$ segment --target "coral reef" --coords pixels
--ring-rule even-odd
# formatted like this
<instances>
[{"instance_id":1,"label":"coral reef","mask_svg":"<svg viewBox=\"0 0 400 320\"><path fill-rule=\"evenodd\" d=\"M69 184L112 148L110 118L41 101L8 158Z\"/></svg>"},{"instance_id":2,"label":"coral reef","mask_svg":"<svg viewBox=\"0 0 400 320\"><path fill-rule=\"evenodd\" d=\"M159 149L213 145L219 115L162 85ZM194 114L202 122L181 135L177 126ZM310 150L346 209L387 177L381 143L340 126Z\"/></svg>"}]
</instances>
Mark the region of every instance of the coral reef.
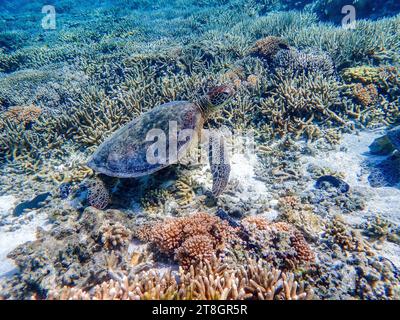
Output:
<instances>
[{"instance_id":1,"label":"coral reef","mask_svg":"<svg viewBox=\"0 0 400 320\"><path fill-rule=\"evenodd\" d=\"M98 285L90 292L66 287L58 289L54 289L49 292L48 299L53 300L174 300L247 300L251 299L264 300L301 300L313 298L313 290L305 287L303 282L297 282L292 273L285 274L275 269L271 269L265 264L251 260L243 268L233 268L220 263L215 257L208 262L201 263L196 267L192 267L188 270L180 269L178 281L170 271L161 276L153 271L137 275L133 278L124 277L119 281L111 280Z\"/></svg>"},{"instance_id":2,"label":"coral reef","mask_svg":"<svg viewBox=\"0 0 400 320\"><path fill-rule=\"evenodd\" d=\"M9 121L13 122L17 124L21 124L27 127L38 119L42 111L42 109L33 105L29 105L31 106L17 106L11 107L2 113L1 116L2 121ZM0 128L4 127L3 126L0 122Z\"/></svg>"},{"instance_id":3,"label":"coral reef","mask_svg":"<svg viewBox=\"0 0 400 320\"><path fill-rule=\"evenodd\" d=\"M101 240L106 249L111 249L118 248L122 246L126 246L130 243L131 235L130 230L125 227L119 222L115 223L107 221L100 227L99 231L102 235Z\"/></svg>"},{"instance_id":4,"label":"coral reef","mask_svg":"<svg viewBox=\"0 0 400 320\"><path fill-rule=\"evenodd\" d=\"M229 240L235 237L234 229L227 223L212 215L205 213L197 213L187 217L175 218L160 223L156 223L152 226L147 225L138 229L136 234L141 240L152 243L163 253L170 255L174 255L174 257L184 268L188 268L201 262L209 259L213 254L217 254L226 244Z\"/></svg>"},{"instance_id":5,"label":"coral reef","mask_svg":"<svg viewBox=\"0 0 400 320\"><path fill-rule=\"evenodd\" d=\"M258 40L250 51L250 53L254 55L262 58L267 60L273 60L278 53L282 50L289 50L289 46L288 44L284 39L272 36L268 36L268 37Z\"/></svg>"},{"instance_id":6,"label":"coral reef","mask_svg":"<svg viewBox=\"0 0 400 320\"><path fill-rule=\"evenodd\" d=\"M391 223L387 220L379 216L377 216L369 220L363 227L364 229L364 233L371 239L378 240L376 241L382 242L386 240L396 243L400 243L400 230L395 224Z\"/></svg>"},{"instance_id":7,"label":"coral reef","mask_svg":"<svg viewBox=\"0 0 400 320\"><path fill-rule=\"evenodd\" d=\"M331 57L326 53L314 51L306 52L308 51L300 51L294 48L290 48L289 50L281 50L273 57L271 65L274 69L278 68L282 71L288 74L295 74L299 72L312 73L320 73L327 77L335 75L335 69Z\"/></svg>"},{"instance_id":8,"label":"coral reef","mask_svg":"<svg viewBox=\"0 0 400 320\"><path fill-rule=\"evenodd\" d=\"M342 250L347 251L354 251L361 252L366 251L372 255L373 255L367 242L362 238L360 233L353 230L349 230L342 218L340 216L336 216L326 228L327 231L323 235L326 239L332 243L337 244Z\"/></svg>"},{"instance_id":9,"label":"coral reef","mask_svg":"<svg viewBox=\"0 0 400 320\"><path fill-rule=\"evenodd\" d=\"M399 299L400 293L397 252L399 243L399 226L395 212L382 214L371 204L365 186L375 185L397 190L400 174L397 148L387 136L370 146L375 158L385 157L368 181L368 168L350 174L344 170L309 165L309 160L331 150L346 151L340 142L347 133L361 133L362 129L393 128L400 123L400 36L399 1L290 0L176 1L120 0L76 3L71 0L56 1L56 8L63 25L52 31L37 28L42 4L35 1L0 1L0 198L0 234L14 243L4 242L0 255L6 255L14 261L18 272L0 278L1 299L252 299ZM233 154L232 180L226 193L216 200L208 196L212 175L208 166L185 164L143 179L109 181L86 166L88 156L111 134L146 111L167 102L185 100L194 101L212 87L226 82L236 89L236 96L203 125L208 129L223 127L237 136L253 133L256 155ZM357 23L350 30L324 20L340 23L343 4L353 4L357 10ZM37 232L36 239L15 248L14 236L43 225ZM346 181L346 189L328 181L323 176L329 176L331 181ZM234 145L234 139L228 138L227 145ZM38 201L50 194L45 203Z\"/></svg>"},{"instance_id":10,"label":"coral reef","mask_svg":"<svg viewBox=\"0 0 400 320\"><path fill-rule=\"evenodd\" d=\"M306 241L302 233L290 224L284 222L268 223L263 217L248 217L243 219L242 223L247 234L249 234L251 244L256 245L256 252L259 250L262 257L279 268L285 268L290 270L294 270L309 265L315 261L315 254Z\"/></svg>"}]
</instances>

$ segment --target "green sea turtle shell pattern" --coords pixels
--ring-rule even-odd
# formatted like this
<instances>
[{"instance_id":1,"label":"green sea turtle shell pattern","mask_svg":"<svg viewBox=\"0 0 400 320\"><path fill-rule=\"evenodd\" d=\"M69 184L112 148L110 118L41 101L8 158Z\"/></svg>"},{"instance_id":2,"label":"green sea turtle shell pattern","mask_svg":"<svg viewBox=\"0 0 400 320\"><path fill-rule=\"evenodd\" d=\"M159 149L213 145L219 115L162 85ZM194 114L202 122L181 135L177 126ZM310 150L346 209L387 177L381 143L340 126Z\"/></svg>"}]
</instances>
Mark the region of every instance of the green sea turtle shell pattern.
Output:
<instances>
[{"instance_id":1,"label":"green sea turtle shell pattern","mask_svg":"<svg viewBox=\"0 0 400 320\"><path fill-rule=\"evenodd\" d=\"M169 145L168 141L169 133L169 127L171 122L176 122L178 137L181 130L186 129L191 129L192 135L187 134L186 140L179 142L177 147L178 153L178 160L183 156L201 130L204 122L200 109L196 104L185 101L177 101L164 104L154 108L135 119L118 130L104 142L100 145L89 161L87 165L96 171L112 177L127 178L144 176L153 173L166 167L173 163L169 157ZM154 144L156 140L150 141L145 141L148 134L151 129L159 129L163 130L167 141L166 150L166 161L162 163L150 164L147 158L147 152L150 146Z\"/></svg>"}]
</instances>

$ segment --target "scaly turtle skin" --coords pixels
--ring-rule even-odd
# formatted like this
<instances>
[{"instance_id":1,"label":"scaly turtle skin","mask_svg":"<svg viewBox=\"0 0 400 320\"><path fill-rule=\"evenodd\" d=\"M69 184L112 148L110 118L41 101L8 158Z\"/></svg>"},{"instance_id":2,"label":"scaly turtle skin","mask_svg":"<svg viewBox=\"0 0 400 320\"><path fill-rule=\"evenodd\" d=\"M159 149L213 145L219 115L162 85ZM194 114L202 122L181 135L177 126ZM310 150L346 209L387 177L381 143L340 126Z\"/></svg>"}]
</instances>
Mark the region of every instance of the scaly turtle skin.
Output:
<instances>
[{"instance_id":1,"label":"scaly turtle skin","mask_svg":"<svg viewBox=\"0 0 400 320\"><path fill-rule=\"evenodd\" d=\"M99 146L88 162L88 166L98 172L112 177L125 178L139 177L151 174L179 161L198 138L204 123L211 114L220 106L226 103L233 95L233 90L227 86L220 86L215 88L195 102L183 101L175 101L158 106L143 114L115 132L115 133ZM225 149L223 146L220 152L213 157L218 159L217 163L210 163L213 176L213 193L216 197L221 194L225 188L229 179L230 165L224 161ZM164 133L166 138L166 151L162 161L157 162L149 161L148 155L155 143L155 139L149 139L149 134L153 133L155 137L160 132ZM176 143L177 154L169 153L170 144ZM171 123L176 124L176 131L169 137Z\"/></svg>"}]
</instances>

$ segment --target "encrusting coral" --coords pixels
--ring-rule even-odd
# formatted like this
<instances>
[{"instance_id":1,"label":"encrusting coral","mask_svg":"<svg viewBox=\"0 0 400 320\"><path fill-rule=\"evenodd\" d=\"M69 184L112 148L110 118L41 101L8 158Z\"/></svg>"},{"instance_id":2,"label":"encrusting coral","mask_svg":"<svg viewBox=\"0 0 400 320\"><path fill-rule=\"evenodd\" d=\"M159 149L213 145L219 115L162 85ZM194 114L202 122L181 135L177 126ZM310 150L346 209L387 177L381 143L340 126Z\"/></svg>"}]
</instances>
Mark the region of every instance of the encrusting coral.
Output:
<instances>
[{"instance_id":1,"label":"encrusting coral","mask_svg":"<svg viewBox=\"0 0 400 320\"><path fill-rule=\"evenodd\" d=\"M371 248L358 232L349 228L344 221L340 216L335 216L329 224L327 225L326 230L323 236L326 240L333 244L337 244L344 252L353 252L351 251L360 252L365 252L370 255L374 255Z\"/></svg>"},{"instance_id":2,"label":"encrusting coral","mask_svg":"<svg viewBox=\"0 0 400 320\"><path fill-rule=\"evenodd\" d=\"M354 85L353 90L354 95L359 102L364 106L367 107L372 105L377 101L378 97L378 92L376 86L373 84L369 84L366 86L361 85L363 84L358 83Z\"/></svg>"},{"instance_id":3,"label":"encrusting coral","mask_svg":"<svg viewBox=\"0 0 400 320\"><path fill-rule=\"evenodd\" d=\"M196 267L191 266L188 270L180 268L178 280L170 270L162 275L152 271L141 273L132 278L124 276L119 280L111 280L95 286L91 291L85 291L81 289L64 287L50 291L47 298L51 300L172 300L291 300L313 299L313 289L305 287L305 283L296 281L294 275L290 273L285 273L269 267L264 262L251 260L241 267L234 267L224 264L213 257L208 261L202 262Z\"/></svg>"}]
</instances>

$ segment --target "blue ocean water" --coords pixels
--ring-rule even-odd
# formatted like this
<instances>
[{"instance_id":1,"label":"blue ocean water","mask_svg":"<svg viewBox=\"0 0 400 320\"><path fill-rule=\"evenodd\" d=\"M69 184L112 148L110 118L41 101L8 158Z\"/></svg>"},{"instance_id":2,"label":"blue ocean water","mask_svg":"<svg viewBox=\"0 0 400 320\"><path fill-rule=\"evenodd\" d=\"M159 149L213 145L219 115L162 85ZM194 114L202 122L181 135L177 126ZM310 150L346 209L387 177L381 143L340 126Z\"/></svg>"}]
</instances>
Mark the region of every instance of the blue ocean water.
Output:
<instances>
[{"instance_id":1,"label":"blue ocean water","mask_svg":"<svg viewBox=\"0 0 400 320\"><path fill-rule=\"evenodd\" d=\"M222 299L293 298L340 299L399 299L400 209L399 131L400 127L400 2L396 0L298 0L294 1L266 0L84 0L22 1L0 0L0 299L106 299L112 296L119 299ZM217 270L226 270L242 281L236 291L223 281L211 289L189 291L189 285L200 281L189 268L223 279ZM188 160L177 152L195 149L191 143L206 131L222 136L220 149L204 148ZM305 286L289 292L279 284L271 289L252 270L269 277L274 268L288 275L278 280L294 279ZM175 283L164 270L175 272L180 266L189 280ZM149 151L156 159L172 159L175 145L179 163L149 162ZM148 141L149 132L161 129L156 140ZM141 279L158 288L151 291ZM157 284L172 284L161 290ZM212 262L213 268L203 266Z\"/></svg>"}]
</instances>

